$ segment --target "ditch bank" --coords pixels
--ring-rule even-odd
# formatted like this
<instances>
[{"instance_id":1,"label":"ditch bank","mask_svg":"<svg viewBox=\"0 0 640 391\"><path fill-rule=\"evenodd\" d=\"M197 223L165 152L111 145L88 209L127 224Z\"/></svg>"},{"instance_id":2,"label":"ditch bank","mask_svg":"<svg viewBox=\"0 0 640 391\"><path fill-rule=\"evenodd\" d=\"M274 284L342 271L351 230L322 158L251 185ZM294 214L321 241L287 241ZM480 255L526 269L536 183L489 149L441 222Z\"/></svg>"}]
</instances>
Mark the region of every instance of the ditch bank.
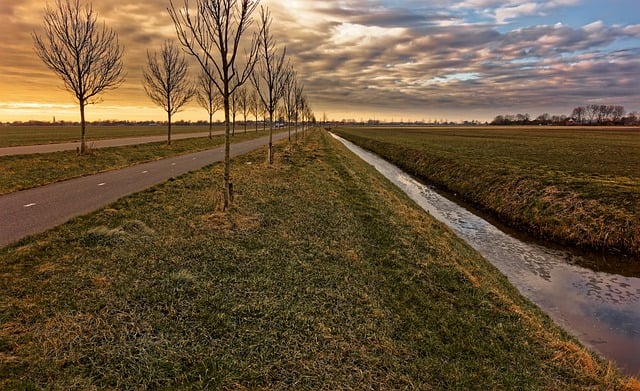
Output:
<instances>
[{"instance_id":1,"label":"ditch bank","mask_svg":"<svg viewBox=\"0 0 640 391\"><path fill-rule=\"evenodd\" d=\"M346 140L339 138L342 143L359 157L371 165L431 215L449 227L499 269L520 292L543 310L557 323L590 348L617 363L629 375L640 375L640 359L636 353L640 348L640 278L591 270L581 266L583 262L577 254L560 249L549 248L535 243L523 241L504 232L485 220L437 193L431 188L421 183L394 165Z\"/></svg>"},{"instance_id":2,"label":"ditch bank","mask_svg":"<svg viewBox=\"0 0 640 391\"><path fill-rule=\"evenodd\" d=\"M612 204L600 199L587 199L557 183L549 183L531 174L514 175L500 170L493 170L448 158L432 155L424 151L355 135L333 128L334 133L376 154L410 174L447 192L496 218L500 222L538 238L567 246L629 256L634 260L640 259L640 231L637 224L637 215L633 205Z\"/></svg>"}]
</instances>

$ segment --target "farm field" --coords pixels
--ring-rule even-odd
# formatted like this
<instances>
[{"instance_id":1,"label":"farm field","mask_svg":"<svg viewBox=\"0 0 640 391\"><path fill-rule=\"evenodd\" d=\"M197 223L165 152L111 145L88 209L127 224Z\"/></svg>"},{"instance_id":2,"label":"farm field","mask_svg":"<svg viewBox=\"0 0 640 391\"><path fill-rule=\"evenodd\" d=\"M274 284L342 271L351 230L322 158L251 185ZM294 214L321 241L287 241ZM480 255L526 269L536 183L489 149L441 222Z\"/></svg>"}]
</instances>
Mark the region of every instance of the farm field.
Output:
<instances>
[{"instance_id":1,"label":"farm field","mask_svg":"<svg viewBox=\"0 0 640 391\"><path fill-rule=\"evenodd\" d=\"M639 128L515 127L432 128L422 127L351 127L334 129L336 133L378 154L412 174L444 189L492 214L507 224L527 231L542 238L583 247L603 249L640 256L640 231L637 226L640 219L640 132Z\"/></svg>"},{"instance_id":2,"label":"farm field","mask_svg":"<svg viewBox=\"0 0 640 391\"><path fill-rule=\"evenodd\" d=\"M232 168L237 195L235 207L227 214L218 212L217 179L223 174L220 163L124 199L103 210L74 220L46 233L0 249L0 359L0 389L52 388L105 389L161 388L166 389L402 389L584 389L625 390L640 387L636 379L621 377L610 364L590 354L516 291L500 273L452 233L423 212L401 192L324 132L311 132L304 143L289 151L284 143L277 145L274 166L264 166L264 149L235 159Z\"/></svg>"},{"instance_id":3,"label":"farm field","mask_svg":"<svg viewBox=\"0 0 640 391\"><path fill-rule=\"evenodd\" d=\"M129 166L155 160L208 149L224 144L224 135L213 136L211 140L207 137L181 140L174 140L170 146L165 142L96 149L86 156L78 156L75 151L68 151L40 154L9 156L0 156L0 194L5 194L51 183ZM263 136L267 133L260 131L258 132L238 133L230 139L232 143L243 141Z\"/></svg>"},{"instance_id":4,"label":"farm field","mask_svg":"<svg viewBox=\"0 0 640 391\"><path fill-rule=\"evenodd\" d=\"M66 125L62 126L0 126L0 147L46 144L55 143L79 141L81 136L79 125ZM166 125L148 126L133 125L129 126L99 126L87 125L86 135L88 143L92 140L117 138L167 135L167 130ZM208 125L195 125L187 126L174 124L172 127L172 134L207 132L209 131ZM224 130L224 126L220 125L214 125L213 131L219 131Z\"/></svg>"}]
</instances>

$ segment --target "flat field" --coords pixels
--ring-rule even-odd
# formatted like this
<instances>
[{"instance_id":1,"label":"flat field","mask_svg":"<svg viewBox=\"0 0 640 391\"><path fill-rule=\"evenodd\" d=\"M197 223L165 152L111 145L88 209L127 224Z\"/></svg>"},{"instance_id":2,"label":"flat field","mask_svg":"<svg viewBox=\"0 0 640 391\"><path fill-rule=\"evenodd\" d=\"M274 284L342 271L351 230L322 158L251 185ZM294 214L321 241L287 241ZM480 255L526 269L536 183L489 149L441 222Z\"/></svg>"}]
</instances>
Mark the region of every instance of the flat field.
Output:
<instances>
[{"instance_id":1,"label":"flat field","mask_svg":"<svg viewBox=\"0 0 640 391\"><path fill-rule=\"evenodd\" d=\"M57 143L79 141L81 136L80 126L63 125L65 126L0 126L0 147ZM86 131L87 140L109 139L114 138L136 137L166 135L167 129L165 125L151 126L98 126L88 125ZM186 126L172 125L172 134L208 132L208 125ZM214 125L214 131L224 130L223 126L218 125Z\"/></svg>"},{"instance_id":2,"label":"flat field","mask_svg":"<svg viewBox=\"0 0 640 391\"><path fill-rule=\"evenodd\" d=\"M236 191L235 207L226 213L219 212L221 167L220 163L124 199L102 210L45 233L0 250L0 389L421 389L638 390L638 380L621 377L609 364L590 354L520 295L497 270L451 232L422 211L400 191L324 132L312 132L303 143L290 151L285 144L277 144L274 165L264 165L264 149L233 160L232 173Z\"/></svg>"},{"instance_id":3,"label":"flat field","mask_svg":"<svg viewBox=\"0 0 640 391\"><path fill-rule=\"evenodd\" d=\"M508 224L528 231L540 237L584 247L600 248L636 255L640 254L640 135L639 128L516 127L432 128L428 127L353 127L336 129L336 133L382 156L416 176L439 186L489 212Z\"/></svg>"}]
</instances>

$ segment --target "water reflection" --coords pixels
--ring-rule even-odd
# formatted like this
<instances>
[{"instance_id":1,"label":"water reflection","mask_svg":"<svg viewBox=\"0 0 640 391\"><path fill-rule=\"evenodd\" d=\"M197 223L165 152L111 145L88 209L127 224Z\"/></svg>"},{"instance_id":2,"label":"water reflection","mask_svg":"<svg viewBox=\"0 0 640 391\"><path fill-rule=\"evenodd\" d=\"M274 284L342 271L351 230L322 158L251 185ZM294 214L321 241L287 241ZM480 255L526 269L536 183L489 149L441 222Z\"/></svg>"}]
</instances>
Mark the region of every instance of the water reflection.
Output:
<instances>
[{"instance_id":1,"label":"water reflection","mask_svg":"<svg viewBox=\"0 0 640 391\"><path fill-rule=\"evenodd\" d=\"M585 345L614 361L627 373L633 375L640 375L640 301L640 278L593 270L580 266L592 262L571 252L534 243L525 242L497 228L492 224L432 190L391 164L345 140L333 135L342 143L388 178L435 218L447 225L492 263L527 297L545 311L555 322L578 338Z\"/></svg>"}]
</instances>

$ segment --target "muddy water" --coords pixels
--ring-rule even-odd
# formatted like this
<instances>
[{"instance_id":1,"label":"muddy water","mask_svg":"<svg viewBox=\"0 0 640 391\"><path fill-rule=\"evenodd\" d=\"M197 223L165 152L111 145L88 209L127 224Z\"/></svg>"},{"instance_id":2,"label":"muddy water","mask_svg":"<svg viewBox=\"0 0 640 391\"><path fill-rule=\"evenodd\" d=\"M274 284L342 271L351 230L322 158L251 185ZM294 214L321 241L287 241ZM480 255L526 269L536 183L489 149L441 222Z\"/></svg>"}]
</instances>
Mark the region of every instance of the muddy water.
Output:
<instances>
[{"instance_id":1,"label":"muddy water","mask_svg":"<svg viewBox=\"0 0 640 391\"><path fill-rule=\"evenodd\" d=\"M446 224L500 270L519 291L546 312L555 322L577 338L586 346L615 362L626 374L640 376L640 278L593 270L579 265L590 263L579 255L563 249L556 249L518 239L439 194L402 171L397 167L345 140L334 136L360 157L373 166L437 219Z\"/></svg>"}]
</instances>

